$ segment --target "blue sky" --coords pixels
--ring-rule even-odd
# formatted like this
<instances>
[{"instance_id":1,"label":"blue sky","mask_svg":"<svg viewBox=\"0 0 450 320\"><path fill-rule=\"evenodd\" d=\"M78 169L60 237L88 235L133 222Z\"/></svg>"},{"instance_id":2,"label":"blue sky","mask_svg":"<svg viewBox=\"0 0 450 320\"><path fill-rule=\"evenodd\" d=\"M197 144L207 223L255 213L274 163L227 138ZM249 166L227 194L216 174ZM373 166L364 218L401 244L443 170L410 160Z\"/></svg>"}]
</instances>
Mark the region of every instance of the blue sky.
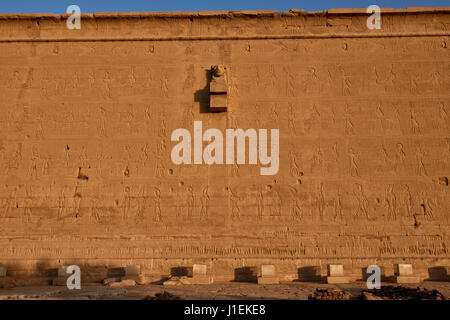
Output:
<instances>
[{"instance_id":1,"label":"blue sky","mask_svg":"<svg viewBox=\"0 0 450 320\"><path fill-rule=\"evenodd\" d=\"M120 11L124 12L139 11L188 11L211 10L244 10L271 9L279 11L285 11L292 8L301 9L306 9L307 11L318 10L323 10L331 8L365 8L370 5L375 4L381 7L402 8L416 6L450 6L450 0L339 0L258 0L188 0L162 0L160 1L148 0L43 0L0 0L0 13L63 13L69 5L74 4L79 5L82 12L116 12Z\"/></svg>"}]
</instances>

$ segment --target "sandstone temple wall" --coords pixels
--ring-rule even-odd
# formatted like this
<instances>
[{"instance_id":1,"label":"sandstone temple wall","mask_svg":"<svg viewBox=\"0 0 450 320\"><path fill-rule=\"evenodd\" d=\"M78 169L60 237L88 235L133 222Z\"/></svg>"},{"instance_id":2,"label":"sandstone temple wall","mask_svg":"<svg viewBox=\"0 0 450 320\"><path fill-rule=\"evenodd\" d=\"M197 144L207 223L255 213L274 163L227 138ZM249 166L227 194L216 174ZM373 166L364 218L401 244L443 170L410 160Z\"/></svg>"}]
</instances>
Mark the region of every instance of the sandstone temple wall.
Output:
<instances>
[{"instance_id":1,"label":"sandstone temple wall","mask_svg":"<svg viewBox=\"0 0 450 320\"><path fill-rule=\"evenodd\" d=\"M303 278L316 267L323 274L326 263L343 263L350 275L361 278L361 268L377 263L392 275L393 263L410 262L425 279L430 268L450 265L450 196L448 182L450 171L450 8L382 9L382 30L368 30L366 10L346 9L312 12L298 10L282 13L270 11L82 14L81 30L67 30L65 16L0 14L0 261L12 276L46 275L46 270L74 263L92 275L101 274L107 268L139 263L146 275L167 275L173 267L204 263L217 280L232 280L236 269L273 263L284 280ZM260 165L173 165L171 133L179 127L192 131L194 121L202 121L203 128L280 129L280 165L277 175L260 176ZM226 65L229 85L228 112L208 113L208 70L214 64Z\"/></svg>"}]
</instances>

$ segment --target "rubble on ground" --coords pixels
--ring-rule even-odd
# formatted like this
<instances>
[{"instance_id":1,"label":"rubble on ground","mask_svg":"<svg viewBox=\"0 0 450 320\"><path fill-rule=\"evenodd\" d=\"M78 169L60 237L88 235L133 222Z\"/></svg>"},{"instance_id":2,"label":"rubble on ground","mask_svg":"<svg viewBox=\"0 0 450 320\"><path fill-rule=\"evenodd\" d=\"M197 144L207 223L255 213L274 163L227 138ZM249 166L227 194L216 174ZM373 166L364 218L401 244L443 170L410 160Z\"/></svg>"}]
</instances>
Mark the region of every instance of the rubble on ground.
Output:
<instances>
[{"instance_id":1,"label":"rubble on ground","mask_svg":"<svg viewBox=\"0 0 450 320\"><path fill-rule=\"evenodd\" d=\"M149 295L144 297L142 300L182 300L182 298L174 295L168 292L165 291L161 293L156 293L155 296L151 296Z\"/></svg>"},{"instance_id":2,"label":"rubble on ground","mask_svg":"<svg viewBox=\"0 0 450 320\"><path fill-rule=\"evenodd\" d=\"M364 290L361 294L361 298L368 300L449 300L446 296L437 290L436 289L430 290L423 288L418 287L416 288L409 288L401 286L385 286L379 289Z\"/></svg>"},{"instance_id":3,"label":"rubble on ground","mask_svg":"<svg viewBox=\"0 0 450 320\"><path fill-rule=\"evenodd\" d=\"M335 288L335 289L326 288L322 289L321 288L317 288L313 294L308 297L308 300L350 300L352 297L350 293L346 291L343 291L340 289Z\"/></svg>"}]
</instances>

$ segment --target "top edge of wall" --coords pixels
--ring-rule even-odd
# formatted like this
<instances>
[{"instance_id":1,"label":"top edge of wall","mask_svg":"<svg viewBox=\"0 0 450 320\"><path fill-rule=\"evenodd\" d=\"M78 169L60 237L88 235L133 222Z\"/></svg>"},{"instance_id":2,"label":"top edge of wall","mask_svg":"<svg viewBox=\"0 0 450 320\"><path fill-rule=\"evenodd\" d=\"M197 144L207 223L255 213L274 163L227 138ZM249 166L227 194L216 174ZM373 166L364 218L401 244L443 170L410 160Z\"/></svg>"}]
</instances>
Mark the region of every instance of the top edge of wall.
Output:
<instances>
[{"instance_id":1,"label":"top edge of wall","mask_svg":"<svg viewBox=\"0 0 450 320\"><path fill-rule=\"evenodd\" d=\"M104 19L139 18L181 18L204 17L234 17L283 16L318 15L354 15L367 14L366 8L343 8L341 9L332 9L321 11L308 11L301 9L292 9L286 12L279 12L274 10L236 11L204 11L192 12L186 11L164 12L100 12L91 14L89 13L81 13L81 18ZM65 19L71 15L70 13L61 14L39 13L28 13L24 14L12 13L8 13L4 14L0 13L0 19L5 20L11 20L54 19L54 20ZM399 14L422 13L450 13L450 7L409 7L404 9L381 8L381 13Z\"/></svg>"}]
</instances>

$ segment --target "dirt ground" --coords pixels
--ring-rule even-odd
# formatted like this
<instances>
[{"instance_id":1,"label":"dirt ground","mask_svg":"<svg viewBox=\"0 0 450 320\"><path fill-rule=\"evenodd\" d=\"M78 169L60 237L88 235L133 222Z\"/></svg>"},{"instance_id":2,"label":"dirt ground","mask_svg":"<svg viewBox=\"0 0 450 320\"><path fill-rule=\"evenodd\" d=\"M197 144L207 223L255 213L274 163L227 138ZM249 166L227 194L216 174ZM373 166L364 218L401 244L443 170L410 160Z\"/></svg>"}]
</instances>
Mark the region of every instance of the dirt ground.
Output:
<instances>
[{"instance_id":1,"label":"dirt ground","mask_svg":"<svg viewBox=\"0 0 450 320\"><path fill-rule=\"evenodd\" d=\"M164 291L171 293L183 299L196 300L235 300L284 299L305 300L318 288L337 288L348 291L355 297L360 295L361 290L367 289L365 282L357 282L349 284L332 285L315 283L301 282L284 283L277 285L259 285L252 283L243 283L230 282L205 285L185 285L166 287L162 285L151 284L122 288L111 288L101 284L83 285L81 290L69 290L62 286L18 287L7 289L0 289L0 300L20 299L33 300L140 300L147 296L153 296ZM430 290L436 289L448 297L450 296L450 282L435 282L427 281L419 284L402 286L415 288L419 286ZM393 285L384 282L382 285Z\"/></svg>"}]
</instances>

